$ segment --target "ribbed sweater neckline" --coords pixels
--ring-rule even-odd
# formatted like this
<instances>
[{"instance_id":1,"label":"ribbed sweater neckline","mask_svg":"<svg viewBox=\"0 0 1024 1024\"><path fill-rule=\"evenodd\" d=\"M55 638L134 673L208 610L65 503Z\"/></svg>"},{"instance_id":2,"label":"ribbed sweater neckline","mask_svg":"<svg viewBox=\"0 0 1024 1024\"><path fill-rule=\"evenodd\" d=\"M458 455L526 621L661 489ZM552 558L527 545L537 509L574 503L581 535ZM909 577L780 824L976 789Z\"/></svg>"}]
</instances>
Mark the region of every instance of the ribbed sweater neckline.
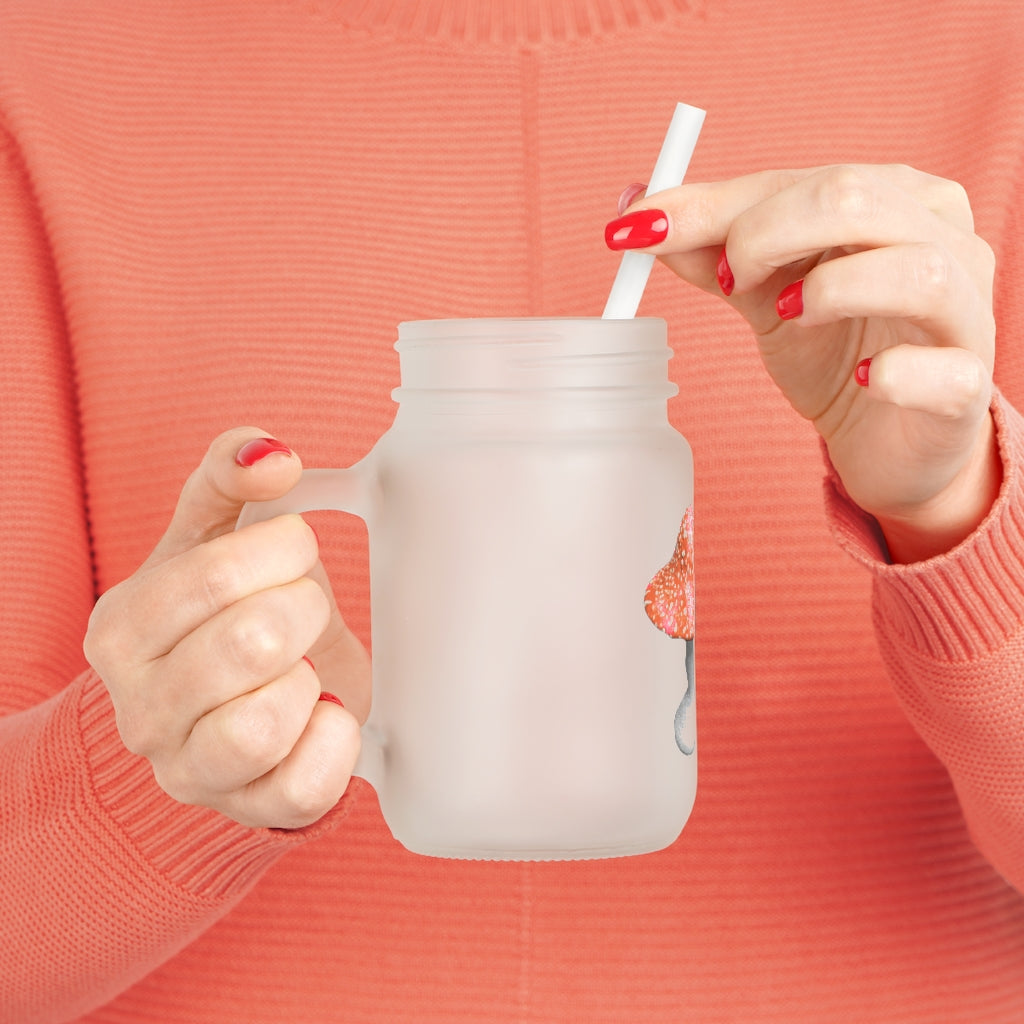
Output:
<instances>
[{"instance_id":1,"label":"ribbed sweater neckline","mask_svg":"<svg viewBox=\"0 0 1024 1024\"><path fill-rule=\"evenodd\" d=\"M332 18L352 28L441 41L536 45L605 36L656 25L675 15L700 12L708 0L321 0L319 7Z\"/></svg>"}]
</instances>

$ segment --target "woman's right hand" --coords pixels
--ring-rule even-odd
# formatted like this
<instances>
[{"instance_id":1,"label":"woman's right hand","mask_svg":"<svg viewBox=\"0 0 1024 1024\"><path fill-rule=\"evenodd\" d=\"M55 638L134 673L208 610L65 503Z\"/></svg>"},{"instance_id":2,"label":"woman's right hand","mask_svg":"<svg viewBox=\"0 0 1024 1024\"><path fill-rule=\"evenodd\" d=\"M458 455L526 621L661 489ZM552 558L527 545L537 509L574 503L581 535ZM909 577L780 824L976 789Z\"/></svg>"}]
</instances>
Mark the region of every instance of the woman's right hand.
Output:
<instances>
[{"instance_id":1,"label":"woman's right hand","mask_svg":"<svg viewBox=\"0 0 1024 1024\"><path fill-rule=\"evenodd\" d=\"M827 167L764 171L721 182L688 184L642 200L606 228L607 244L617 249L642 249L657 255L683 279L725 299L750 323L765 368L795 410L814 424L849 497L878 521L892 561L908 563L940 555L966 539L987 516L1001 489L1002 469L991 406L996 337L993 309L994 253L975 232L972 208L963 186L910 167L841 164ZM638 194L632 187L623 196L628 203Z\"/></svg>"},{"instance_id":2,"label":"woman's right hand","mask_svg":"<svg viewBox=\"0 0 1024 1024\"><path fill-rule=\"evenodd\" d=\"M109 689L121 737L129 750L150 760L157 783L177 801L212 808L247 826L298 828L316 821L334 805L347 788L359 751L359 721L368 713L370 694L369 660L361 644L343 623L321 563L316 535L298 515L285 515L234 531L243 503L280 497L298 481L302 464L290 450L252 428L239 428L218 437L183 489L170 527L149 558L134 575L105 593L95 606L85 641L85 656ZM321 698L321 675L344 700L345 708Z\"/></svg>"}]
</instances>

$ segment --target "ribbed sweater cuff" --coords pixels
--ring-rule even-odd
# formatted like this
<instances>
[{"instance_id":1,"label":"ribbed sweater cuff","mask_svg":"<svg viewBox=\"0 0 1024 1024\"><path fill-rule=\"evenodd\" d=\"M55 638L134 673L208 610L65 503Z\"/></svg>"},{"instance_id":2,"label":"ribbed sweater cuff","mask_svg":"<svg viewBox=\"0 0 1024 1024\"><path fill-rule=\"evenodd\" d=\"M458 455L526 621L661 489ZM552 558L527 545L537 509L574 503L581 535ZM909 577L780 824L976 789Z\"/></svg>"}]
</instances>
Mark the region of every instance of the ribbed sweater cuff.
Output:
<instances>
[{"instance_id":1,"label":"ribbed sweater cuff","mask_svg":"<svg viewBox=\"0 0 1024 1024\"><path fill-rule=\"evenodd\" d=\"M882 535L876 521L852 502L830 462L825 483L826 510L837 542L874 575L874 613L877 627L923 655L942 660L968 660L985 655L1019 631L1024 620L1024 485L1021 468L1024 451L1024 419L997 391L991 404L1004 474L1000 493L988 516L970 536L949 552L915 564L889 565Z\"/></svg>"},{"instance_id":2,"label":"ribbed sweater cuff","mask_svg":"<svg viewBox=\"0 0 1024 1024\"><path fill-rule=\"evenodd\" d=\"M245 893L272 863L289 849L329 831L346 814L352 798L347 794L334 809L313 825L299 830L254 829L243 826L215 811L184 805L172 799L156 784L148 761L127 751L117 731L113 709L105 684L91 671L80 679L79 722L93 790L101 810L116 826L143 858L171 883L206 901L230 901Z\"/></svg>"}]
</instances>

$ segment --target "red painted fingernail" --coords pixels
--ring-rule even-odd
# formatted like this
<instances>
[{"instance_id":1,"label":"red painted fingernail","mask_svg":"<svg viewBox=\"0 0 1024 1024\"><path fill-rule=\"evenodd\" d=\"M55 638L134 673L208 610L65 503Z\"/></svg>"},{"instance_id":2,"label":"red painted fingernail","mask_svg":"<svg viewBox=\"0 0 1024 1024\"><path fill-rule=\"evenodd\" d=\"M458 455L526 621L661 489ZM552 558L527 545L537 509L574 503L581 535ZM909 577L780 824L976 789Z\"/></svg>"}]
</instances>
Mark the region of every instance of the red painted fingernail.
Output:
<instances>
[{"instance_id":1,"label":"red painted fingernail","mask_svg":"<svg viewBox=\"0 0 1024 1024\"><path fill-rule=\"evenodd\" d=\"M716 275L720 288L724 295L730 296L734 290L735 284L734 277L729 264L725 248L723 248L719 257L716 269Z\"/></svg>"},{"instance_id":2,"label":"red painted fingernail","mask_svg":"<svg viewBox=\"0 0 1024 1024\"><path fill-rule=\"evenodd\" d=\"M315 673L316 670L314 664L308 656L302 656L302 660L306 662Z\"/></svg>"},{"instance_id":3,"label":"red painted fingernail","mask_svg":"<svg viewBox=\"0 0 1024 1024\"><path fill-rule=\"evenodd\" d=\"M655 209L646 209L633 212L610 222L605 228L605 240L609 248L616 251L646 248L664 241L668 233L668 218L663 211Z\"/></svg>"},{"instance_id":4,"label":"red painted fingernail","mask_svg":"<svg viewBox=\"0 0 1024 1024\"><path fill-rule=\"evenodd\" d=\"M620 216L624 213L627 208L647 189L647 185L642 183L633 183L625 187L618 198L617 206L617 210Z\"/></svg>"},{"instance_id":5,"label":"red painted fingernail","mask_svg":"<svg viewBox=\"0 0 1024 1024\"><path fill-rule=\"evenodd\" d=\"M802 279L788 286L779 294L776 305L778 316L784 320L791 320L800 316L803 312L803 299L802 295L803 283Z\"/></svg>"},{"instance_id":6,"label":"red painted fingernail","mask_svg":"<svg viewBox=\"0 0 1024 1024\"><path fill-rule=\"evenodd\" d=\"M263 437L252 440L243 445L236 455L235 459L237 464L248 469L269 455L277 453L291 455L292 451L289 447L276 439Z\"/></svg>"},{"instance_id":7,"label":"red painted fingernail","mask_svg":"<svg viewBox=\"0 0 1024 1024\"><path fill-rule=\"evenodd\" d=\"M330 702L344 708L343 702L335 695L326 691L322 691L317 700Z\"/></svg>"},{"instance_id":8,"label":"red painted fingernail","mask_svg":"<svg viewBox=\"0 0 1024 1024\"><path fill-rule=\"evenodd\" d=\"M860 361L855 368L855 379L858 385L865 387L869 384L869 370L872 359L867 358Z\"/></svg>"}]
</instances>

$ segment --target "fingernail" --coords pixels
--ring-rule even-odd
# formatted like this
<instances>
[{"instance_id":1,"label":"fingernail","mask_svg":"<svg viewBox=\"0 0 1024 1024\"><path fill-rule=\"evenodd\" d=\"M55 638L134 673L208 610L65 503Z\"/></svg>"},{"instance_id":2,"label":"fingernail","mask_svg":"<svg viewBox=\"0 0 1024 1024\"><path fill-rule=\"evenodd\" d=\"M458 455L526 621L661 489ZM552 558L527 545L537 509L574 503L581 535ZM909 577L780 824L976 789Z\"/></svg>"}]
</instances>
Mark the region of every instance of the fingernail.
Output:
<instances>
[{"instance_id":1,"label":"fingernail","mask_svg":"<svg viewBox=\"0 0 1024 1024\"><path fill-rule=\"evenodd\" d=\"M642 183L633 183L625 187L618 198L617 209L620 217L624 212L642 193L646 192L647 185Z\"/></svg>"},{"instance_id":2,"label":"fingernail","mask_svg":"<svg viewBox=\"0 0 1024 1024\"><path fill-rule=\"evenodd\" d=\"M610 222L605 228L605 240L609 248L616 251L646 248L664 241L668 233L668 218L663 211L655 209L646 209L633 212Z\"/></svg>"},{"instance_id":3,"label":"fingernail","mask_svg":"<svg viewBox=\"0 0 1024 1024\"><path fill-rule=\"evenodd\" d=\"M335 695L326 691L322 691L317 700L330 702L344 708L343 702Z\"/></svg>"},{"instance_id":4,"label":"fingernail","mask_svg":"<svg viewBox=\"0 0 1024 1024\"><path fill-rule=\"evenodd\" d=\"M729 296L731 295L735 286L734 276L729 265L725 248L723 246L716 268L716 275L720 288L724 295Z\"/></svg>"},{"instance_id":5,"label":"fingernail","mask_svg":"<svg viewBox=\"0 0 1024 1024\"><path fill-rule=\"evenodd\" d=\"M292 451L289 447L276 439L263 437L252 440L243 445L236 455L235 459L237 464L245 468L249 468L268 456L277 453L291 455Z\"/></svg>"},{"instance_id":6,"label":"fingernail","mask_svg":"<svg viewBox=\"0 0 1024 1024\"><path fill-rule=\"evenodd\" d=\"M860 361L855 368L855 379L858 385L865 387L869 384L869 370L872 359L867 358Z\"/></svg>"},{"instance_id":7,"label":"fingernail","mask_svg":"<svg viewBox=\"0 0 1024 1024\"><path fill-rule=\"evenodd\" d=\"M802 296L803 282L802 279L788 286L779 294L776 305L778 316L784 320L791 320L800 316L803 312L803 300Z\"/></svg>"},{"instance_id":8,"label":"fingernail","mask_svg":"<svg viewBox=\"0 0 1024 1024\"><path fill-rule=\"evenodd\" d=\"M302 660L306 662L315 673L316 670L314 664L308 656L302 656Z\"/></svg>"}]
</instances>

